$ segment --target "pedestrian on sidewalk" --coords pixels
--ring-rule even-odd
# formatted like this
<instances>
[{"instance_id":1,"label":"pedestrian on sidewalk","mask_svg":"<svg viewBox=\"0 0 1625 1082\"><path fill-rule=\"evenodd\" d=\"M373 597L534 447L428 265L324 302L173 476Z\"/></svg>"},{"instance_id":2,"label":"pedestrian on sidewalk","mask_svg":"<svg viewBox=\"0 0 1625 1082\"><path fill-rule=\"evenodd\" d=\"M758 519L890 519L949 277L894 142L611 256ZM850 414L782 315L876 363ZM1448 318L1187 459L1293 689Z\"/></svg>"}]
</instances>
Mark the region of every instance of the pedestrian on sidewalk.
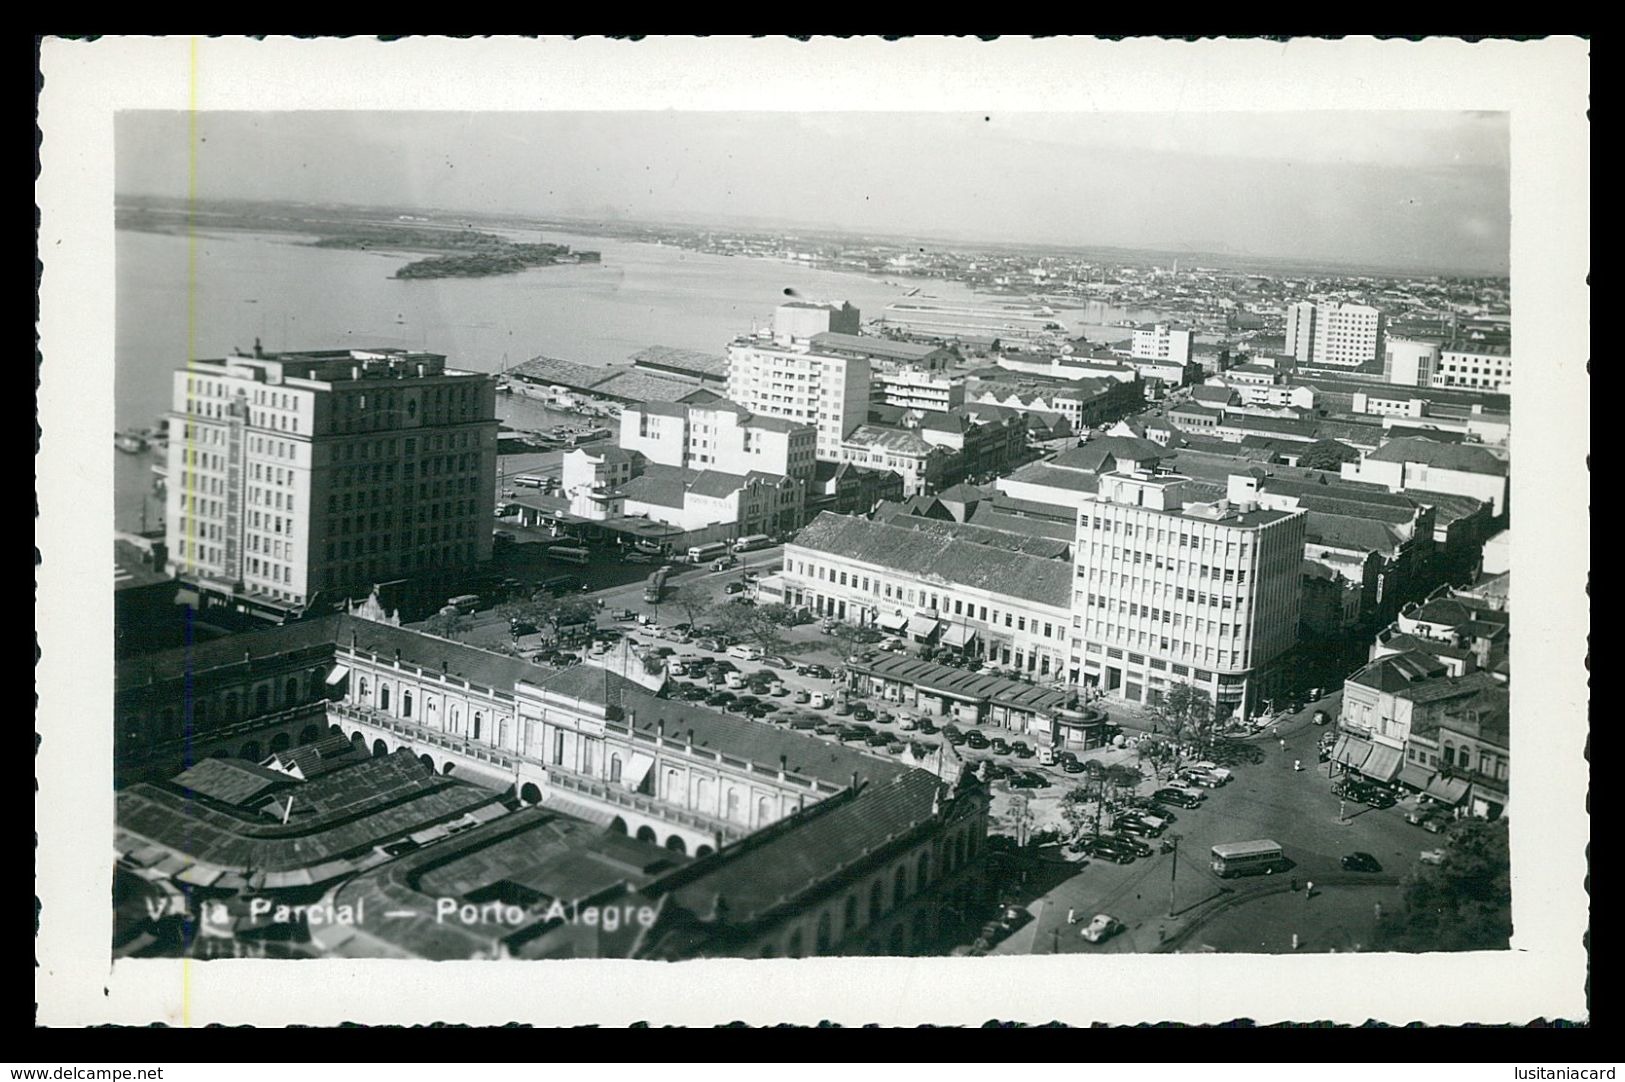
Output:
<instances>
[{"instance_id":1,"label":"pedestrian on sidewalk","mask_svg":"<svg viewBox=\"0 0 1625 1082\"><path fill-rule=\"evenodd\" d=\"M1314 891L1313 889L1313 881L1306 881L1306 901L1313 896Z\"/></svg>"},{"instance_id":2,"label":"pedestrian on sidewalk","mask_svg":"<svg viewBox=\"0 0 1625 1082\"><path fill-rule=\"evenodd\" d=\"M1302 764L1301 759L1294 761L1294 770L1298 772L1302 772Z\"/></svg>"},{"instance_id":3,"label":"pedestrian on sidewalk","mask_svg":"<svg viewBox=\"0 0 1625 1082\"><path fill-rule=\"evenodd\" d=\"M1070 925L1076 923L1076 917L1075 908L1069 908L1067 916L1067 924Z\"/></svg>"}]
</instances>

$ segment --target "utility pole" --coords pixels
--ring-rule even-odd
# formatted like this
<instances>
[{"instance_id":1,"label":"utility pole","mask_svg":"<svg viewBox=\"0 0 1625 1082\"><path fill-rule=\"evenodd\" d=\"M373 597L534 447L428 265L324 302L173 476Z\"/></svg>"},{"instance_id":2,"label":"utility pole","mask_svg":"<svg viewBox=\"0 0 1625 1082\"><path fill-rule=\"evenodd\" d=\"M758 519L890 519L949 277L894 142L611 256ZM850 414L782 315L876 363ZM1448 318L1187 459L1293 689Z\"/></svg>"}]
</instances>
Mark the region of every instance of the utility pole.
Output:
<instances>
[{"instance_id":1,"label":"utility pole","mask_svg":"<svg viewBox=\"0 0 1625 1082\"><path fill-rule=\"evenodd\" d=\"M1170 889L1168 915L1170 918L1174 916L1176 907L1175 894L1180 834L1174 833L1167 836L1173 845L1172 859L1170 863Z\"/></svg>"}]
</instances>

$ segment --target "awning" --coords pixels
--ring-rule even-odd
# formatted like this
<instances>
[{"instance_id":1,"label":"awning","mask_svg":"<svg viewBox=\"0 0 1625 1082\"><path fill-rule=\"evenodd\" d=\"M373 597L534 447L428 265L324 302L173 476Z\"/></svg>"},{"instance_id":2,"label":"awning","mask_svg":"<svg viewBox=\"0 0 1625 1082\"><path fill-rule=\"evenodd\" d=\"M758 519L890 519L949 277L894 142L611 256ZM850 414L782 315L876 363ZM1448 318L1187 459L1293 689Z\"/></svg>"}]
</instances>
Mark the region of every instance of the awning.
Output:
<instances>
[{"instance_id":1,"label":"awning","mask_svg":"<svg viewBox=\"0 0 1625 1082\"><path fill-rule=\"evenodd\" d=\"M622 783L630 790L636 791L641 787L654 763L653 757L644 754L633 752L628 765L623 771L621 779Z\"/></svg>"},{"instance_id":2,"label":"awning","mask_svg":"<svg viewBox=\"0 0 1625 1082\"><path fill-rule=\"evenodd\" d=\"M1353 769L1359 769L1370 755L1372 748L1371 743L1365 739L1344 734L1339 737L1332 754L1332 760Z\"/></svg>"},{"instance_id":3,"label":"awning","mask_svg":"<svg viewBox=\"0 0 1625 1082\"><path fill-rule=\"evenodd\" d=\"M1425 789L1433 775L1432 770L1420 764L1408 762L1402 765L1398 775L1398 782L1412 789L1421 790Z\"/></svg>"},{"instance_id":4,"label":"awning","mask_svg":"<svg viewBox=\"0 0 1625 1082\"><path fill-rule=\"evenodd\" d=\"M1369 756L1359 768L1360 772L1368 777L1384 782L1391 782L1398 773L1402 762L1400 750L1387 745L1373 744Z\"/></svg>"},{"instance_id":5,"label":"awning","mask_svg":"<svg viewBox=\"0 0 1625 1082\"><path fill-rule=\"evenodd\" d=\"M333 670L328 675L325 682L326 686L335 686L344 680L349 673L348 667L341 664L335 666Z\"/></svg>"},{"instance_id":6,"label":"awning","mask_svg":"<svg viewBox=\"0 0 1625 1082\"><path fill-rule=\"evenodd\" d=\"M1449 806L1459 805L1464 798L1470 785L1464 779L1446 778L1436 775L1427 785L1424 794L1434 800Z\"/></svg>"},{"instance_id":7,"label":"awning","mask_svg":"<svg viewBox=\"0 0 1625 1082\"><path fill-rule=\"evenodd\" d=\"M944 645L956 647L962 647L976 636L976 630L964 624L949 624L941 640Z\"/></svg>"},{"instance_id":8,"label":"awning","mask_svg":"<svg viewBox=\"0 0 1625 1082\"><path fill-rule=\"evenodd\" d=\"M899 613L881 614L878 620L878 626L882 629L888 631L898 631L908 626L909 622L908 617Z\"/></svg>"},{"instance_id":9,"label":"awning","mask_svg":"<svg viewBox=\"0 0 1625 1082\"><path fill-rule=\"evenodd\" d=\"M922 615L915 615L908 620L907 627L910 635L919 640L927 639L936 633L940 621L933 617Z\"/></svg>"}]
</instances>

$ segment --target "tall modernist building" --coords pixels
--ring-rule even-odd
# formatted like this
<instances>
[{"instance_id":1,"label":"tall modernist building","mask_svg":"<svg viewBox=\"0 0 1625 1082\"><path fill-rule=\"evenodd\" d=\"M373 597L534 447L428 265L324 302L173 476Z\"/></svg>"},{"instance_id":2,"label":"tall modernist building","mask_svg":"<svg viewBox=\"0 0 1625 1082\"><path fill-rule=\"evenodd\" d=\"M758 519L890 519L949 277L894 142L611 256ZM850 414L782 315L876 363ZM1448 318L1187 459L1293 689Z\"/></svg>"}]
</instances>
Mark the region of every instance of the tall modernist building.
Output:
<instances>
[{"instance_id":1,"label":"tall modernist building","mask_svg":"<svg viewBox=\"0 0 1625 1082\"><path fill-rule=\"evenodd\" d=\"M1083 681L1132 702L1155 703L1177 684L1189 684L1209 692L1220 715L1248 711L1270 695L1297 635L1306 512L1261 509L1254 500L1230 498L1198 503L1189 477L1145 471L1103 473L1096 493L1084 497L1078 521L1071 666ZM1244 485L1232 485L1232 496L1245 496Z\"/></svg>"},{"instance_id":2,"label":"tall modernist building","mask_svg":"<svg viewBox=\"0 0 1625 1082\"><path fill-rule=\"evenodd\" d=\"M867 419L871 372L867 357L826 354L813 349L812 336L855 325L857 310L848 305L840 307L794 302L777 308L770 330L737 340L729 346L728 398L755 415L777 417L817 427L816 459L840 462L842 439Z\"/></svg>"},{"instance_id":3,"label":"tall modernist building","mask_svg":"<svg viewBox=\"0 0 1625 1082\"><path fill-rule=\"evenodd\" d=\"M1384 360L1385 314L1374 307L1353 304L1304 301L1288 307L1285 341L1286 351L1303 364L1347 368L1380 366Z\"/></svg>"},{"instance_id":4,"label":"tall modernist building","mask_svg":"<svg viewBox=\"0 0 1625 1082\"><path fill-rule=\"evenodd\" d=\"M166 514L171 572L191 581L202 593L266 615L300 609L324 591L340 596L379 581L469 568L490 558L496 463L495 383L486 375L447 368L442 355L395 349L268 353L257 345L251 353L191 363L175 372Z\"/></svg>"}]
</instances>

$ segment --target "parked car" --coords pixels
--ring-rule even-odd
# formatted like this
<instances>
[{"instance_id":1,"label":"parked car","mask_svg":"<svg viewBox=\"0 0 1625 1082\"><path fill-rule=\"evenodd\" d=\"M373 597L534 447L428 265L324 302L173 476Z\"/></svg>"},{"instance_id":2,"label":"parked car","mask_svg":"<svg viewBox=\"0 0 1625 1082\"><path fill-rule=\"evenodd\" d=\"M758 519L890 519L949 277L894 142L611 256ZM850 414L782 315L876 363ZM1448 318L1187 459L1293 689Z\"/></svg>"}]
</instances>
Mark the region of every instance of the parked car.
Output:
<instances>
[{"instance_id":1,"label":"parked car","mask_svg":"<svg viewBox=\"0 0 1625 1082\"><path fill-rule=\"evenodd\" d=\"M916 725L916 729L921 733L929 735L938 732L939 728L935 724L930 718L918 718Z\"/></svg>"},{"instance_id":2,"label":"parked car","mask_svg":"<svg viewBox=\"0 0 1625 1082\"><path fill-rule=\"evenodd\" d=\"M1443 863L1446 853L1444 848L1436 848L1431 850L1420 852L1419 859L1423 864L1438 865Z\"/></svg>"},{"instance_id":3,"label":"parked car","mask_svg":"<svg viewBox=\"0 0 1625 1082\"><path fill-rule=\"evenodd\" d=\"M840 716L851 716L853 713L853 707L848 701L841 701L835 709L835 713Z\"/></svg>"},{"instance_id":4,"label":"parked car","mask_svg":"<svg viewBox=\"0 0 1625 1082\"><path fill-rule=\"evenodd\" d=\"M1154 853L1153 848L1130 834L1120 833L1113 836L1113 840L1127 847L1138 857L1151 857Z\"/></svg>"},{"instance_id":5,"label":"parked car","mask_svg":"<svg viewBox=\"0 0 1625 1082\"><path fill-rule=\"evenodd\" d=\"M1220 779L1204 771L1189 769L1185 769L1180 771L1175 775L1176 779L1187 785L1209 788L1217 788L1223 784Z\"/></svg>"},{"instance_id":6,"label":"parked car","mask_svg":"<svg viewBox=\"0 0 1625 1082\"><path fill-rule=\"evenodd\" d=\"M718 691L710 694L705 701L708 706L723 706L730 702L734 701L735 697L732 692L724 691Z\"/></svg>"},{"instance_id":7,"label":"parked car","mask_svg":"<svg viewBox=\"0 0 1625 1082\"><path fill-rule=\"evenodd\" d=\"M826 667L820 664L809 664L798 667L798 673L818 679L831 679L833 676L832 672Z\"/></svg>"},{"instance_id":8,"label":"parked car","mask_svg":"<svg viewBox=\"0 0 1625 1082\"><path fill-rule=\"evenodd\" d=\"M510 632L513 637L519 637L538 633L539 628L533 623L515 618L510 620Z\"/></svg>"},{"instance_id":9,"label":"parked car","mask_svg":"<svg viewBox=\"0 0 1625 1082\"><path fill-rule=\"evenodd\" d=\"M988 782L1012 778L1017 772L1014 768L1002 763L992 760L984 760L981 765L983 779Z\"/></svg>"},{"instance_id":10,"label":"parked car","mask_svg":"<svg viewBox=\"0 0 1625 1082\"><path fill-rule=\"evenodd\" d=\"M896 720L892 714L885 710L880 710L875 715L873 720L878 724L891 724Z\"/></svg>"},{"instance_id":11,"label":"parked car","mask_svg":"<svg viewBox=\"0 0 1625 1082\"><path fill-rule=\"evenodd\" d=\"M807 690L803 689L798 689L794 692L793 701L797 704L806 704L810 702L811 696Z\"/></svg>"},{"instance_id":12,"label":"parked car","mask_svg":"<svg viewBox=\"0 0 1625 1082\"><path fill-rule=\"evenodd\" d=\"M820 724L817 719L806 715L798 715L791 718L789 722L789 727L794 730L802 731L815 729Z\"/></svg>"},{"instance_id":13,"label":"parked car","mask_svg":"<svg viewBox=\"0 0 1625 1082\"><path fill-rule=\"evenodd\" d=\"M1129 816L1117 816L1114 825L1116 831L1121 834L1130 834L1140 836L1156 837L1162 834L1165 829L1160 820L1153 822L1145 818Z\"/></svg>"},{"instance_id":14,"label":"parked car","mask_svg":"<svg viewBox=\"0 0 1625 1082\"><path fill-rule=\"evenodd\" d=\"M1000 737L994 737L989 742L989 748L994 754L1001 755L1008 755L1011 750L1010 746L1004 738Z\"/></svg>"},{"instance_id":15,"label":"parked car","mask_svg":"<svg viewBox=\"0 0 1625 1082\"><path fill-rule=\"evenodd\" d=\"M1061 767L1065 773L1071 774L1082 773L1084 769L1083 763L1074 757L1060 760Z\"/></svg>"},{"instance_id":16,"label":"parked car","mask_svg":"<svg viewBox=\"0 0 1625 1082\"><path fill-rule=\"evenodd\" d=\"M727 583L724 589L725 594L730 595L735 595L743 593L746 587L742 582L735 581Z\"/></svg>"},{"instance_id":17,"label":"parked car","mask_svg":"<svg viewBox=\"0 0 1625 1082\"><path fill-rule=\"evenodd\" d=\"M1010 780L1011 786L1019 788L1047 788L1052 784L1044 775L1029 770L1017 772Z\"/></svg>"},{"instance_id":18,"label":"parked car","mask_svg":"<svg viewBox=\"0 0 1625 1082\"><path fill-rule=\"evenodd\" d=\"M1122 864L1132 863L1138 855L1135 850L1118 840L1108 836L1082 838L1071 847L1076 851L1086 853L1098 858Z\"/></svg>"},{"instance_id":19,"label":"parked car","mask_svg":"<svg viewBox=\"0 0 1625 1082\"><path fill-rule=\"evenodd\" d=\"M1016 757L1024 759L1031 758L1037 753L1023 741L1018 740L1011 742L1011 751Z\"/></svg>"},{"instance_id":20,"label":"parked car","mask_svg":"<svg viewBox=\"0 0 1625 1082\"><path fill-rule=\"evenodd\" d=\"M1090 943L1100 943L1124 930L1124 926L1121 922L1107 914L1098 914L1082 929L1081 936Z\"/></svg>"},{"instance_id":21,"label":"parked car","mask_svg":"<svg viewBox=\"0 0 1625 1082\"><path fill-rule=\"evenodd\" d=\"M1343 870L1368 873L1380 873L1382 869L1381 865L1373 855L1363 852L1356 852L1342 857L1340 863Z\"/></svg>"},{"instance_id":22,"label":"parked car","mask_svg":"<svg viewBox=\"0 0 1625 1082\"><path fill-rule=\"evenodd\" d=\"M990 746L990 742L986 736L979 730L971 730L965 734L965 745L971 748L979 750L986 749Z\"/></svg>"},{"instance_id":23,"label":"parked car","mask_svg":"<svg viewBox=\"0 0 1625 1082\"><path fill-rule=\"evenodd\" d=\"M867 722L875 720L875 713L863 703L858 702L850 704L852 707L852 715L854 719L860 722Z\"/></svg>"},{"instance_id":24,"label":"parked car","mask_svg":"<svg viewBox=\"0 0 1625 1082\"><path fill-rule=\"evenodd\" d=\"M1191 790L1174 787L1165 787L1155 791L1152 798L1157 802L1187 809L1199 806L1203 799L1202 795Z\"/></svg>"}]
</instances>

